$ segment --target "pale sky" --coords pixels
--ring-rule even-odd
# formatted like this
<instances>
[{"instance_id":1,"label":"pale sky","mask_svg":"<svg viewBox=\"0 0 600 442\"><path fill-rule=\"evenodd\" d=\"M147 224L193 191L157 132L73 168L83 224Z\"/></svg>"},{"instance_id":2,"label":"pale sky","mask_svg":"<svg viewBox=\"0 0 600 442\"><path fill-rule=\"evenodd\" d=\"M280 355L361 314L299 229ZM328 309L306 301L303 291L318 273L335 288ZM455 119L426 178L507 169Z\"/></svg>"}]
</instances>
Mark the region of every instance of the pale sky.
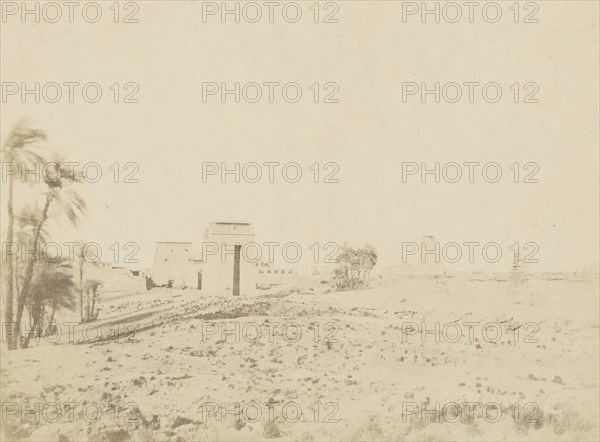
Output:
<instances>
[{"instance_id":1,"label":"pale sky","mask_svg":"<svg viewBox=\"0 0 600 442\"><path fill-rule=\"evenodd\" d=\"M32 24L10 17L1 26L1 82L98 82L104 97L93 105L76 95L75 102L21 103L18 95L6 97L0 117L2 144L14 123L24 116L50 136L47 145L67 154L72 161L100 163L104 173L99 182L85 185L89 212L81 231L69 235L104 244L138 242L143 265L152 262L155 241L200 241L208 221L237 220L253 222L258 241L347 242L359 246L368 241L379 249L381 266L400 262L402 241L420 241L423 235L433 235L440 243L473 241L501 243L504 253L515 242L537 242L539 262L532 270L547 271L598 268L599 214L598 3L578 2L577 8L562 2L541 2L540 24L514 24L510 18L496 23L402 23L399 4L390 2L341 4L337 24L314 23L309 18L292 25L280 19L272 24L202 22L200 2L139 2L138 24L111 23L108 19L92 25L84 21ZM402 162L498 162L506 175L496 184L486 183L478 173L475 183L422 183L414 177L404 184L401 178ZM478 94L476 103L422 103L417 99L402 103L402 82L498 82L504 97L496 104L485 103ZM202 183L202 162L298 162L304 172L300 183L286 183L278 173L275 183L221 183L216 177ZM275 103L222 103L215 96L202 103L202 82L298 82L304 93L298 104L287 103L278 95ZM538 184L514 184L509 168L514 162L539 164ZM314 83L337 82L339 104L314 103L309 87ZM514 82L539 84L538 104L513 103L510 87ZM114 82L139 84L139 103L114 103L109 88ZM337 162L339 183L313 183L311 164ZM113 183L111 164L137 163L139 183ZM491 267L481 260L458 264L464 270L509 270L508 260Z\"/></svg>"}]
</instances>

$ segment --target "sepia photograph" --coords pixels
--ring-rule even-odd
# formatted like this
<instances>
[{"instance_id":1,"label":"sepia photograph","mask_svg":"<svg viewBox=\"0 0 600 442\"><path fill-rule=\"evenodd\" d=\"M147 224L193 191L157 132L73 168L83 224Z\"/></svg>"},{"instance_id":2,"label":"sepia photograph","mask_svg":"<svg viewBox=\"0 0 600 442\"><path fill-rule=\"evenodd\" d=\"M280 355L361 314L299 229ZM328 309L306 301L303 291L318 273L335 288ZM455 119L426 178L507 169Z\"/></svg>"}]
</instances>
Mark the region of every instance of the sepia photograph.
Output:
<instances>
[{"instance_id":1,"label":"sepia photograph","mask_svg":"<svg viewBox=\"0 0 600 442\"><path fill-rule=\"evenodd\" d=\"M69 1L0 0L0 232L1 236L0 333L0 440L24 442L441 441L600 441L600 3L596 0L499 0L495 1L309 0L282 1L122 0Z\"/></svg>"}]
</instances>

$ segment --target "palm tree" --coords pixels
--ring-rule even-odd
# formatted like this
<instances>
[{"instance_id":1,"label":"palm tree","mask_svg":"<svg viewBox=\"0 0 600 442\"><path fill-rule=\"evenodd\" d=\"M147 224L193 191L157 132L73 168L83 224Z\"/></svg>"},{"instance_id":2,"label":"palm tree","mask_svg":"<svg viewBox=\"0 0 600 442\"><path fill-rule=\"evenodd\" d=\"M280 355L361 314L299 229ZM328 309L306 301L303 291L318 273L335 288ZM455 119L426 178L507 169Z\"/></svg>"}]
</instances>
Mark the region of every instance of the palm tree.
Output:
<instances>
[{"instance_id":1,"label":"palm tree","mask_svg":"<svg viewBox=\"0 0 600 442\"><path fill-rule=\"evenodd\" d=\"M83 300L84 289L83 274L84 263L86 258L86 251L81 244L77 251L78 262L79 280L79 306L80 320L80 324L84 323Z\"/></svg>"},{"instance_id":2,"label":"palm tree","mask_svg":"<svg viewBox=\"0 0 600 442\"><path fill-rule=\"evenodd\" d=\"M18 229L14 232L14 236L18 245L21 250L31 250L34 228L39 224L40 210L28 204L20 210L16 217L16 222ZM20 293L21 281L23 276L20 267L20 259L16 259L13 270L15 275L14 282L14 289L15 293ZM47 241L48 233L43 227L40 232L39 242L44 243ZM29 313L29 326L32 327L33 321L33 310L29 304L27 306Z\"/></svg>"},{"instance_id":3,"label":"palm tree","mask_svg":"<svg viewBox=\"0 0 600 442\"><path fill-rule=\"evenodd\" d=\"M70 275L70 270L65 259L58 263L55 263L42 259L37 267L31 283L30 294L30 307L32 311L33 323L31 330L24 339L23 348L27 348L36 330L40 337L43 324L46 305L51 308L51 314L47 326L51 326L56 309L65 308L69 310L74 310L75 306L74 295L75 287L72 279Z\"/></svg>"},{"instance_id":4,"label":"palm tree","mask_svg":"<svg viewBox=\"0 0 600 442\"><path fill-rule=\"evenodd\" d=\"M76 254L78 259L79 285L79 300L80 322L81 324L90 320L94 309L93 305L90 311L90 304L89 293L94 281L92 281L90 286L90 281L84 281L84 265L89 260L92 264L97 265L96 261L97 255L96 249L90 249L85 247L83 242L80 242L81 246L77 249ZM97 287L93 290L94 304L95 304L96 291ZM84 293L86 300L86 307L84 311Z\"/></svg>"},{"instance_id":5,"label":"palm tree","mask_svg":"<svg viewBox=\"0 0 600 442\"><path fill-rule=\"evenodd\" d=\"M363 288L368 286L370 274L377 262L378 257L376 249L372 245L367 244L361 248L355 249L346 243L341 246L337 265L333 273L333 279L338 290L345 290L350 289Z\"/></svg>"},{"instance_id":6,"label":"palm tree","mask_svg":"<svg viewBox=\"0 0 600 442\"><path fill-rule=\"evenodd\" d=\"M373 269L377 262L378 257L376 249L370 244L366 244L364 247L358 250L358 253L360 257L360 265L363 270L363 281L367 286L372 268Z\"/></svg>"},{"instance_id":7,"label":"palm tree","mask_svg":"<svg viewBox=\"0 0 600 442\"><path fill-rule=\"evenodd\" d=\"M55 210L57 216L65 216L71 223L76 224L79 218L83 213L86 207L85 202L81 196L77 193L71 184L83 182L83 176L69 168L63 166L64 162L59 158L46 164L44 168L46 172L44 180L48 188L46 195L44 207L38 222L34 229L33 236L33 253L36 257L42 227L48 218L51 205ZM27 262L23 284L20 295L17 302L17 308L14 334L17 340L20 341L20 322L22 318L25 303L29 296L34 269L35 258Z\"/></svg>"},{"instance_id":8,"label":"palm tree","mask_svg":"<svg viewBox=\"0 0 600 442\"><path fill-rule=\"evenodd\" d=\"M105 283L96 279L86 280L87 300L87 311L86 322L90 321L94 321L98 318L99 310L96 310L96 301L99 297L98 289ZM90 292L92 301L91 306L89 305L90 297Z\"/></svg>"},{"instance_id":9,"label":"palm tree","mask_svg":"<svg viewBox=\"0 0 600 442\"><path fill-rule=\"evenodd\" d=\"M34 150L38 149L35 143L46 140L46 134L42 131L35 129L29 127L25 120L21 120L15 126L9 134L7 139L2 149L2 153L4 157L4 162L19 165L35 164L42 162L42 156ZM5 288L5 313L4 318L6 324L13 324L13 310L15 282L14 261L15 257L11 256L6 263ZM6 237L7 244L13 244L14 234L14 217L13 194L15 175L11 174L8 178L8 187L7 210L8 219L7 238ZM8 334L7 343L9 349L16 349L16 334Z\"/></svg>"}]
</instances>

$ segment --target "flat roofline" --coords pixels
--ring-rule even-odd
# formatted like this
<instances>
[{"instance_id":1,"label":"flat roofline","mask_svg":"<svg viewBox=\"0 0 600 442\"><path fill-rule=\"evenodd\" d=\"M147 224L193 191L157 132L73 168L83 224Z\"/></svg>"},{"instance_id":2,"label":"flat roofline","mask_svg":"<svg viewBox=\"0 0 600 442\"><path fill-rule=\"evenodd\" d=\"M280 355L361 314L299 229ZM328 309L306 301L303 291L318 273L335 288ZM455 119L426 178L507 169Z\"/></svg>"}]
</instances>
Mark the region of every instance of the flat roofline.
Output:
<instances>
[{"instance_id":1,"label":"flat roofline","mask_svg":"<svg viewBox=\"0 0 600 442\"><path fill-rule=\"evenodd\" d=\"M251 225L251 223L247 222L230 222L221 221L217 222L214 222L214 224L221 225Z\"/></svg>"}]
</instances>

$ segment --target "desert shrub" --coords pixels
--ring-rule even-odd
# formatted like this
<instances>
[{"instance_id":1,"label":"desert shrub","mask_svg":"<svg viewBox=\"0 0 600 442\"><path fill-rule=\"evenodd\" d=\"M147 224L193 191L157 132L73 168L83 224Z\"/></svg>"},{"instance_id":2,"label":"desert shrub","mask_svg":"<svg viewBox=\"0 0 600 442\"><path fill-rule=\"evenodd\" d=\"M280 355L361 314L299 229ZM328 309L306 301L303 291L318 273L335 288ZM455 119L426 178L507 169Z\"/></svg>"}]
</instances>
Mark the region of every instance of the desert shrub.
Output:
<instances>
[{"instance_id":1,"label":"desert shrub","mask_svg":"<svg viewBox=\"0 0 600 442\"><path fill-rule=\"evenodd\" d=\"M282 436L282 432L278 425L277 421L269 421L263 424L263 436L267 439L274 439L278 438Z\"/></svg>"}]
</instances>

